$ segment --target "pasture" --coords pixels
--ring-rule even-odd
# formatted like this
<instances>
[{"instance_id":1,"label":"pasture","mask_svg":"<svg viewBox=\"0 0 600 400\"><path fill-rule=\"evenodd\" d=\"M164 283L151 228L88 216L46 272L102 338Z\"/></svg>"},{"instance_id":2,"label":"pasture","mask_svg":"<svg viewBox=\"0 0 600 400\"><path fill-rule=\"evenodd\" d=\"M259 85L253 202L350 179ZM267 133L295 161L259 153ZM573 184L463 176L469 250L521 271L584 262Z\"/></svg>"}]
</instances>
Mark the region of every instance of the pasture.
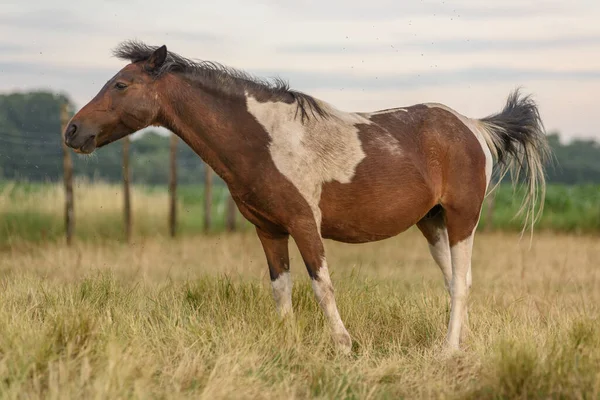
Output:
<instances>
[{"instance_id":1,"label":"pasture","mask_svg":"<svg viewBox=\"0 0 600 400\"><path fill-rule=\"evenodd\" d=\"M75 186L77 239L70 249L62 241L62 193L59 185L3 187L0 208L3 223L0 262L0 393L6 398L384 398L597 398L600 394L600 244L591 211L579 236L576 229L545 229L535 233L530 249L527 235L519 242L519 220L512 230L476 234L473 257L473 287L469 300L469 328L463 353L450 359L439 356L447 329L449 299L443 285L442 275L429 254L426 241L415 228L390 240L361 245L325 242L339 309L353 340L353 354L348 357L335 354L322 313L316 304L310 282L294 243L290 245L295 320L280 322L274 305L264 253L251 228L234 234L201 235L201 206L181 195L180 238L167 239L167 191L136 188L133 193L134 241L130 247L121 243L121 196L118 186L79 183ZM562 206L571 216L553 214L552 200L547 200L547 213L541 223L570 220L583 206ZM594 201L598 196L574 196L573 201ZM504 203L500 192L497 207Z\"/></svg>"},{"instance_id":2,"label":"pasture","mask_svg":"<svg viewBox=\"0 0 600 400\"><path fill-rule=\"evenodd\" d=\"M24 242L40 243L61 241L64 237L64 189L62 184L48 183L0 182L0 248L6 248ZM124 239L123 216L123 194L121 185L79 178L74 182L76 235L79 240L97 242L120 242ZM538 230L579 234L600 234L600 185L554 185L550 184L547 189L544 212L536 226ZM168 236L168 209L169 199L166 186L132 185L132 209L134 238ZM178 234L183 235L195 235L203 233L203 185L183 185L178 188ZM517 189L515 193L510 185L501 185L497 190L493 219L493 229L501 231L520 232L523 226L522 219L516 216L523 193ZM218 234L224 227L227 188L222 185L213 185L213 233ZM254 231L252 225L238 215L240 229ZM485 229L487 221L487 205L485 202L479 228Z\"/></svg>"}]
</instances>

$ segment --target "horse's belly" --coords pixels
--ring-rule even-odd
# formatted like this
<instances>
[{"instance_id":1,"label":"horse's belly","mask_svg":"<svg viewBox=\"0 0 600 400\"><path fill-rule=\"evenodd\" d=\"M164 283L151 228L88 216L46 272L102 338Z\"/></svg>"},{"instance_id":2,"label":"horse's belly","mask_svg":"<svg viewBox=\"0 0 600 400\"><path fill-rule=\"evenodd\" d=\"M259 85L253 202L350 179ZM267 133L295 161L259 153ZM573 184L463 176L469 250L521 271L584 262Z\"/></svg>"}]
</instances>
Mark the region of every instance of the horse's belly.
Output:
<instances>
[{"instance_id":1,"label":"horse's belly","mask_svg":"<svg viewBox=\"0 0 600 400\"><path fill-rule=\"evenodd\" d=\"M404 189L397 186L387 186L367 185L363 188L352 185L341 185L333 183L323 189L320 205L322 215L321 222L321 234L325 238L351 243L360 243L381 240L394 236L406 230L420 220L435 204L435 200L431 190L425 186L414 186Z\"/></svg>"}]
</instances>

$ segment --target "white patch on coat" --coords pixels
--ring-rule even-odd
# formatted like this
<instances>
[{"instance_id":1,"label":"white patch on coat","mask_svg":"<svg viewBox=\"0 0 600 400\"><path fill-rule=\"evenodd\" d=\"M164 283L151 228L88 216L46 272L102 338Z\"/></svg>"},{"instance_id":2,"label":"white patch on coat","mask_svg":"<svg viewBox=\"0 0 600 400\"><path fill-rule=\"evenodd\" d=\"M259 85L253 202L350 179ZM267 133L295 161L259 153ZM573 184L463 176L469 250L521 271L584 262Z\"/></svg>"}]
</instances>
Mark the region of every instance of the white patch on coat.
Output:
<instances>
[{"instance_id":1,"label":"white patch on coat","mask_svg":"<svg viewBox=\"0 0 600 400\"><path fill-rule=\"evenodd\" d=\"M289 314L292 314L292 284L291 275L289 271L285 271L278 276L278 278L271 282L272 286L273 295L279 314L283 317Z\"/></svg>"},{"instance_id":2,"label":"white patch on coat","mask_svg":"<svg viewBox=\"0 0 600 400\"><path fill-rule=\"evenodd\" d=\"M376 146L380 149L390 153L392 155L398 156L403 154L402 147L397 139L391 135L387 130L382 132L378 132L376 138L374 137L371 138L372 142L371 143Z\"/></svg>"},{"instance_id":3,"label":"white patch on coat","mask_svg":"<svg viewBox=\"0 0 600 400\"><path fill-rule=\"evenodd\" d=\"M342 321L338 311L334 295L334 291L325 259L323 259L322 264L317 273L317 279L312 279L312 284L316 299L323 310L324 314L327 319L332 330L333 335L338 344L342 346L345 351L349 351L351 346L351 339Z\"/></svg>"},{"instance_id":4,"label":"white patch on coat","mask_svg":"<svg viewBox=\"0 0 600 400\"><path fill-rule=\"evenodd\" d=\"M361 142L359 138L357 124L371 124L369 120L355 113L348 113L340 111L326 103L317 100L319 106L329 114L325 118L313 117L303 122L299 117L296 102L290 104L283 102L260 102L246 93L248 111L263 127L272 139L269 148L271 156L276 167L299 191L311 208L320 232L321 214L319 207L322 185L333 180L341 183L350 183L354 177L356 168L365 157Z\"/></svg>"},{"instance_id":5,"label":"white patch on coat","mask_svg":"<svg viewBox=\"0 0 600 400\"><path fill-rule=\"evenodd\" d=\"M461 114L445 105L437 103L426 103L425 105L431 108L436 107L448 111L454 115L469 128L479 141L485 156L486 189L488 187L491 179L493 164L492 152L494 148L488 144L490 143L489 134L485 128L485 125L476 119L469 118Z\"/></svg>"},{"instance_id":6,"label":"white patch on coat","mask_svg":"<svg viewBox=\"0 0 600 400\"><path fill-rule=\"evenodd\" d=\"M370 111L369 115L378 115L392 113L400 111L404 112L408 112L409 111L403 108L391 108L393 109L388 109L371 112Z\"/></svg>"}]
</instances>

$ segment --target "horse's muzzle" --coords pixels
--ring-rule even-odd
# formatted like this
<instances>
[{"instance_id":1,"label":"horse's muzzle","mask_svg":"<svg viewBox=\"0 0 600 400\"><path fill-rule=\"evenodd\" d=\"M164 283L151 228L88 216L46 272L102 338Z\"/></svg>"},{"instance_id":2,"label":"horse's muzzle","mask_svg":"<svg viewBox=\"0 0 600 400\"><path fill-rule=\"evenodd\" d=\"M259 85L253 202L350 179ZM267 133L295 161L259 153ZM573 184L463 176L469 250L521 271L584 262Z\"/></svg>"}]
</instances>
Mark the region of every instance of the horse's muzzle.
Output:
<instances>
[{"instance_id":1,"label":"horse's muzzle","mask_svg":"<svg viewBox=\"0 0 600 400\"><path fill-rule=\"evenodd\" d=\"M64 140L66 145L71 148L75 151L79 153L87 154L91 153L95 150L96 146L96 134L87 134L81 131L79 125L75 123L71 123L65 131Z\"/></svg>"}]
</instances>

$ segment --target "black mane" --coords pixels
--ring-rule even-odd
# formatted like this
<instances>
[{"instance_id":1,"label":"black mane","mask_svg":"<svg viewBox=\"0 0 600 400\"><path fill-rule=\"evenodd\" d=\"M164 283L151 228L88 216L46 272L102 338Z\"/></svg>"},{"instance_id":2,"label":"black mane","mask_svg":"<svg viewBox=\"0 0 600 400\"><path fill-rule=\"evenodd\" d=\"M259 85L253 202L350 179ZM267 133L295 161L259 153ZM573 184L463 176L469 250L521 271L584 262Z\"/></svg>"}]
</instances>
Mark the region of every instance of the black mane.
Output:
<instances>
[{"instance_id":1,"label":"black mane","mask_svg":"<svg viewBox=\"0 0 600 400\"><path fill-rule=\"evenodd\" d=\"M281 101L288 103L296 102L303 121L309 118L309 110L313 117L315 113L324 118L326 113L313 97L304 93L290 89L289 84L280 78L276 78L271 81L253 76L245 72L210 61L194 61L172 52L168 51L167 59L158 71L153 74L157 77L169 72L187 75L194 79L200 80L203 84L208 85L231 94L240 94L247 90L253 93L258 93L270 100ZM138 41L124 41L112 51L117 58L135 63L148 60L158 46L150 46Z\"/></svg>"}]
</instances>

